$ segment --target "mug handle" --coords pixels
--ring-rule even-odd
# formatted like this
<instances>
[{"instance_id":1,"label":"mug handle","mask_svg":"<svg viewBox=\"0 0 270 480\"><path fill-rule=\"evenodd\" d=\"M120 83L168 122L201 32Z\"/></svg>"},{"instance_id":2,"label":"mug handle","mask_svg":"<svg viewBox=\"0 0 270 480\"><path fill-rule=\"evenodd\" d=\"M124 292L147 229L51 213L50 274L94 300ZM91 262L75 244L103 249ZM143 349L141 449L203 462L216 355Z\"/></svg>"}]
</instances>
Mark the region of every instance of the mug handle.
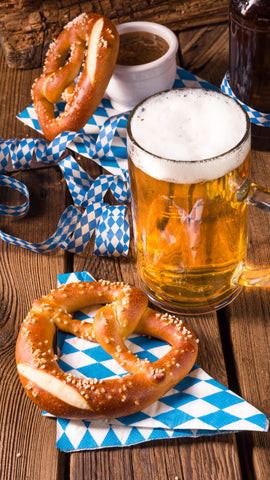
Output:
<instances>
[{"instance_id":1,"label":"mug handle","mask_svg":"<svg viewBox=\"0 0 270 480\"><path fill-rule=\"evenodd\" d=\"M255 206L265 211L270 213L270 192L257 184L248 179L246 179L238 190L236 194L237 201L243 202L249 205ZM242 264L236 272L232 281L233 285L261 287L270 285L270 267L252 268Z\"/></svg>"}]
</instances>

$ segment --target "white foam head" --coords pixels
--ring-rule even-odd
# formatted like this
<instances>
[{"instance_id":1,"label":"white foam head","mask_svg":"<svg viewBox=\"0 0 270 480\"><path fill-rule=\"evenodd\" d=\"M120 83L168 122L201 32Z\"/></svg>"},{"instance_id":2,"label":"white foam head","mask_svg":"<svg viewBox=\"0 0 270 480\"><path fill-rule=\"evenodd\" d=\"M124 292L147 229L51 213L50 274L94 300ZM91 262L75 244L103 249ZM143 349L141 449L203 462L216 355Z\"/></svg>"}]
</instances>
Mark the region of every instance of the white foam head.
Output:
<instances>
[{"instance_id":1,"label":"white foam head","mask_svg":"<svg viewBox=\"0 0 270 480\"><path fill-rule=\"evenodd\" d=\"M221 177L241 164L249 152L250 146L250 128L248 119L246 114L236 101L218 92L199 88L192 89L177 89L155 95L147 99L132 111L128 124L128 149L136 166L155 178L178 183L195 183Z\"/></svg>"}]
</instances>

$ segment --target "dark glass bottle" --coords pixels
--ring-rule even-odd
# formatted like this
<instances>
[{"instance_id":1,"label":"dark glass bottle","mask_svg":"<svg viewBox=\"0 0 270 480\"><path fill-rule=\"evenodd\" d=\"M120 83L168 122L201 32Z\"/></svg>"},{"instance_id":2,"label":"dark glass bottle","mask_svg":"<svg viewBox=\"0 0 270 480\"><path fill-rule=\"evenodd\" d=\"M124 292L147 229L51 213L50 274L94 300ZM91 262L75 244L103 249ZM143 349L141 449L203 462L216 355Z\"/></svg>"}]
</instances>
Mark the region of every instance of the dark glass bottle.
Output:
<instances>
[{"instance_id":1,"label":"dark glass bottle","mask_svg":"<svg viewBox=\"0 0 270 480\"><path fill-rule=\"evenodd\" d=\"M247 105L261 112L270 113L270 0L230 0L230 80L232 89L235 95L243 102Z\"/></svg>"}]
</instances>

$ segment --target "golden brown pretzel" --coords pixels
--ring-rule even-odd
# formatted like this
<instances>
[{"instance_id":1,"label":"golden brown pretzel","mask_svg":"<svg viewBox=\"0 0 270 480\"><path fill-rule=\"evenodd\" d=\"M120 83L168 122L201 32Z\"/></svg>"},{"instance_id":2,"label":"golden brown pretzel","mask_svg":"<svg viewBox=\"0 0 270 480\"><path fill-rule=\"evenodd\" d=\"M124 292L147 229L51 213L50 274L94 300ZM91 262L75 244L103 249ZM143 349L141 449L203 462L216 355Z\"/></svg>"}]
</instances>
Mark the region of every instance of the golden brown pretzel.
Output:
<instances>
[{"instance_id":1,"label":"golden brown pretzel","mask_svg":"<svg viewBox=\"0 0 270 480\"><path fill-rule=\"evenodd\" d=\"M111 21L103 15L83 13L67 24L56 40L50 47L47 55L42 74L34 83L32 87L32 97L40 126L46 138L51 140L64 131L78 131L85 125L96 109L101 100L114 69L119 49L119 38L117 30ZM62 96L67 103L64 111L55 119L54 104L60 100ZM81 69L83 62L85 62L76 86L74 82Z\"/></svg>"},{"instance_id":2,"label":"golden brown pretzel","mask_svg":"<svg viewBox=\"0 0 270 480\"><path fill-rule=\"evenodd\" d=\"M140 289L119 283L112 283L105 281L97 282L82 282L63 285L42 298L34 302L20 329L16 347L16 360L18 372L23 386L31 399L43 409L55 416L74 419L92 419L117 417L131 414L143 409L158 399L187 375L194 363L197 355L197 342L193 333L185 326L181 320L167 313L163 314L148 307L147 297ZM59 369L52 345L56 327L86 339L98 341L105 350L129 373L123 377L103 380L78 378ZM147 360L140 359L127 348L123 340L133 331L145 335L157 337L171 344L172 348L164 357L152 363ZM96 312L93 324L73 319L70 313L92 304L107 304Z\"/></svg>"}]
</instances>

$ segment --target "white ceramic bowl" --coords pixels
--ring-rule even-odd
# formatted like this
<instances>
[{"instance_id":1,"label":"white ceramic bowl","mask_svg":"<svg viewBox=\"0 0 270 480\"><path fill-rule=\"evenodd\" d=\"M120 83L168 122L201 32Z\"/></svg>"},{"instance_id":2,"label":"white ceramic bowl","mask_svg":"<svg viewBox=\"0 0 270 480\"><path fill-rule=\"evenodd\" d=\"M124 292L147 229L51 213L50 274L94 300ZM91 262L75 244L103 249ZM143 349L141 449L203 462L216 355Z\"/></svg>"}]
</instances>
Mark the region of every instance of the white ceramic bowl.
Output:
<instances>
[{"instance_id":1,"label":"white ceramic bowl","mask_svg":"<svg viewBox=\"0 0 270 480\"><path fill-rule=\"evenodd\" d=\"M176 71L176 55L178 47L178 40L175 34L171 30L164 26L156 23L139 21L125 23L118 25L117 28L119 35L129 32L146 31L160 36L168 42L169 48L165 54L156 60L145 64L128 66L124 65L116 64L114 71L106 91L107 96L109 97L114 108L120 111L130 110L142 100L151 95L163 90L170 89L174 83Z\"/></svg>"}]
</instances>

